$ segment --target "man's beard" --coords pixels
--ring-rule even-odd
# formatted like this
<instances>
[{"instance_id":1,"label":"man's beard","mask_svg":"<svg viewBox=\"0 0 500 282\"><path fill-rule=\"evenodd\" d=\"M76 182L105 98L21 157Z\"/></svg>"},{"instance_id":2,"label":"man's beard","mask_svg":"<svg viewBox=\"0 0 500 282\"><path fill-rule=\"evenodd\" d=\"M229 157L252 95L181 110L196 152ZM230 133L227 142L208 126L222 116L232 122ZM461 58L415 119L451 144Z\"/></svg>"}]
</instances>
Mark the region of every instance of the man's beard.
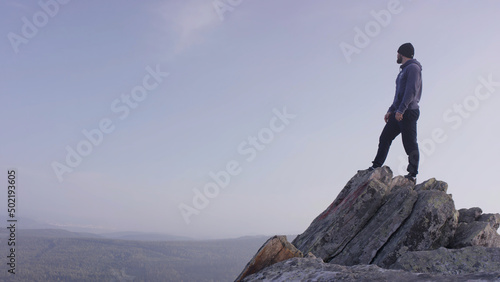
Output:
<instances>
[{"instance_id":1,"label":"man's beard","mask_svg":"<svg viewBox=\"0 0 500 282\"><path fill-rule=\"evenodd\" d=\"M400 64L402 63L402 56L397 56L397 63Z\"/></svg>"}]
</instances>

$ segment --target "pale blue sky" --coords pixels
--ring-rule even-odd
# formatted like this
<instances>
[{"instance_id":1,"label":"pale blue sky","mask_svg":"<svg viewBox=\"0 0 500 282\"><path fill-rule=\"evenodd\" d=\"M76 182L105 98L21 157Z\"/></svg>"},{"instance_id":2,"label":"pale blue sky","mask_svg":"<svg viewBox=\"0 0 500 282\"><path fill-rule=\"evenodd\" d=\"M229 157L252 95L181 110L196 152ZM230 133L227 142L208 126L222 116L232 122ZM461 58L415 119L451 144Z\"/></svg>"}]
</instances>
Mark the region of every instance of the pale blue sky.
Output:
<instances>
[{"instance_id":1,"label":"pale blue sky","mask_svg":"<svg viewBox=\"0 0 500 282\"><path fill-rule=\"evenodd\" d=\"M131 230L162 232L199 238L214 238L261 234L289 234L302 232L316 216L327 207L357 170L368 168L375 154L385 112L392 101L397 72L396 50L402 43L412 42L416 49L415 56L422 64L424 84L419 125L419 140L425 145L418 182L434 177L447 182L458 208L479 206L486 212L499 212L500 191L495 180L497 172L500 90L498 1L299 1L220 1L204 0L170 1L39 1L49 5L45 9L36 1L5 0L0 5L1 91L4 103L0 115L3 136L0 154L2 171L16 167L19 175L18 216L64 225L93 226L96 232ZM194 189L201 190L212 181L209 175L224 169L232 161L237 162L241 171L186 223L178 205L193 206ZM66 166L67 147L74 149L87 138L82 132L96 130L102 120L109 120L113 129L69 172L63 173L61 183L52 166L55 161ZM250 159L237 148L250 150L249 136L265 135L273 120L283 127ZM404 174L404 152L399 138L393 143L387 163L396 174ZM132 108L121 99L145 81L158 84ZM341 49L342 42L356 47L357 30L367 31L369 41L347 60ZM279 124L275 112L285 110L294 117L288 124ZM236 4L219 17L213 3ZM474 97L475 90L481 83L480 77L494 82L480 89L482 100ZM148 68L167 75L155 81ZM430 141L435 130L441 131L440 143ZM116 106L126 106L130 112L124 117ZM384 15L391 16L378 23L374 14Z\"/></svg>"}]
</instances>

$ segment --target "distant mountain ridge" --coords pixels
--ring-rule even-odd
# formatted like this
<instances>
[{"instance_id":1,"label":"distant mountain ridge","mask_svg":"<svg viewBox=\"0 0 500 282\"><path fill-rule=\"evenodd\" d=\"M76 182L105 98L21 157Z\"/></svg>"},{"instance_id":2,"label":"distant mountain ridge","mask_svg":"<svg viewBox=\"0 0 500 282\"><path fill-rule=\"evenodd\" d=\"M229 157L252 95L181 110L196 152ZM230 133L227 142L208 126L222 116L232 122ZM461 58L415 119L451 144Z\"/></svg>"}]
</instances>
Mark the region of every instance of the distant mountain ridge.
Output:
<instances>
[{"instance_id":1,"label":"distant mountain ridge","mask_svg":"<svg viewBox=\"0 0 500 282\"><path fill-rule=\"evenodd\" d=\"M126 231L108 232L97 232L98 230L91 228L68 225L59 225L47 223L42 223L32 219L22 217L17 219L18 220L16 226L19 234L22 235L38 236L60 238L82 238L86 237L91 238L102 238L127 240L150 241L190 241L195 239L185 236L172 235L167 233L151 232ZM7 218L5 217L0 217L1 222L6 222ZM0 230L0 234L5 233L5 230Z\"/></svg>"},{"instance_id":2,"label":"distant mountain ridge","mask_svg":"<svg viewBox=\"0 0 500 282\"><path fill-rule=\"evenodd\" d=\"M20 237L28 237L51 238L89 238L112 239L122 240L141 241L162 241L166 242L177 241L200 241L189 237L169 235L170 234L138 232L121 232L103 233L99 234L88 232L76 232L55 228L39 228L35 229L25 228L21 228L16 230L16 235ZM1 230L0 231L0 236L5 236L9 230Z\"/></svg>"},{"instance_id":3,"label":"distant mountain ridge","mask_svg":"<svg viewBox=\"0 0 500 282\"><path fill-rule=\"evenodd\" d=\"M102 238L118 239L127 240L148 241L193 241L194 239L189 237L183 236L178 236L160 233L136 232L131 231L129 232L119 232L103 233L99 234Z\"/></svg>"}]
</instances>

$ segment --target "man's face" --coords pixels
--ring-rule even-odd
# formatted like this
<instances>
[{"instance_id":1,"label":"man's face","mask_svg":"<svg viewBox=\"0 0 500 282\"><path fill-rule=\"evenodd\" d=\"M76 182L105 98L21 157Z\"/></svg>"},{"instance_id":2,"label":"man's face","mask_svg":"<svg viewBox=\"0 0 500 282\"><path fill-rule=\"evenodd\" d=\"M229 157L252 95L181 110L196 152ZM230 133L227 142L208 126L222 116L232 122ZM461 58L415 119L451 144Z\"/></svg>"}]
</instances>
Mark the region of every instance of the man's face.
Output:
<instances>
[{"instance_id":1,"label":"man's face","mask_svg":"<svg viewBox=\"0 0 500 282\"><path fill-rule=\"evenodd\" d=\"M397 63L400 64L402 63L402 55L398 53L397 54Z\"/></svg>"}]
</instances>

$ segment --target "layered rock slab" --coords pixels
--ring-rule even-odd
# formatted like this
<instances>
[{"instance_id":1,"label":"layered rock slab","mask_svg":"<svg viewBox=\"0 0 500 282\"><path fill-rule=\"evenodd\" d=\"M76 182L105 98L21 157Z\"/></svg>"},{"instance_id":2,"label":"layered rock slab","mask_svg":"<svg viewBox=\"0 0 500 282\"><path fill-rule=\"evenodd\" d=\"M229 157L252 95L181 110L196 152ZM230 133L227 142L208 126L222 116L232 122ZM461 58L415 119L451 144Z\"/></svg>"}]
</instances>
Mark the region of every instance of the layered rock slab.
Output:
<instances>
[{"instance_id":1,"label":"layered rock slab","mask_svg":"<svg viewBox=\"0 0 500 282\"><path fill-rule=\"evenodd\" d=\"M452 249L440 248L436 250L428 251L409 252L402 255L390 268L421 273L436 273L453 274L486 273L500 271L500 248L490 248L479 246L475 246L458 249ZM500 276L497 278L500 280Z\"/></svg>"},{"instance_id":2,"label":"layered rock slab","mask_svg":"<svg viewBox=\"0 0 500 282\"><path fill-rule=\"evenodd\" d=\"M382 267L386 268L395 263L400 255L409 251L431 250L446 246L450 243L454 235L454 232L458 224L458 213L455 209L454 203L450 196L443 191L435 190L420 190L418 193L418 198L409 217L405 222L393 235L388 242L379 252L372 262Z\"/></svg>"},{"instance_id":3,"label":"layered rock slab","mask_svg":"<svg viewBox=\"0 0 500 282\"><path fill-rule=\"evenodd\" d=\"M346 246L340 254L327 261L337 264L345 265L368 264L374 259L377 253L387 242L393 233L397 231L401 225L411 213L418 196L412 187L411 183L402 177L396 177L391 186L391 193L387 196L387 200L377 212L363 230L358 233Z\"/></svg>"},{"instance_id":4,"label":"layered rock slab","mask_svg":"<svg viewBox=\"0 0 500 282\"><path fill-rule=\"evenodd\" d=\"M316 256L324 260L328 260L342 252L345 247L368 223L378 210L383 204L386 195L389 191L389 185L392 178L392 171L387 167L383 167L371 172L367 171L360 171L349 181L331 205L325 211L315 218L305 232L295 238L295 240L291 243L304 253L311 252Z\"/></svg>"}]
</instances>

